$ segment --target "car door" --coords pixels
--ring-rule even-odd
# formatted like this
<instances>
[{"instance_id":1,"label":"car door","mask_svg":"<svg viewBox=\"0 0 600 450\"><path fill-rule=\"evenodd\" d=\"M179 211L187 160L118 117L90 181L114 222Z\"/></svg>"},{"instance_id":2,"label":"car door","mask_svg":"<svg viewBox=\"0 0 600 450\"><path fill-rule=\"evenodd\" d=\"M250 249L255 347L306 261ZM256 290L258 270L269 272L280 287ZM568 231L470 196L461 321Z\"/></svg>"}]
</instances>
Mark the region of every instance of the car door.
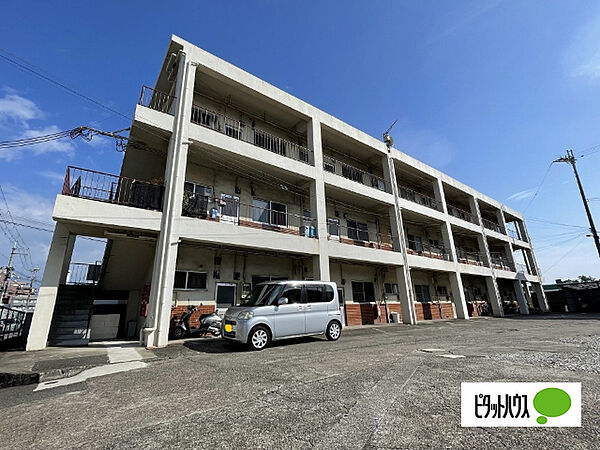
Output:
<instances>
[{"instance_id":1,"label":"car door","mask_svg":"<svg viewBox=\"0 0 600 450\"><path fill-rule=\"evenodd\" d=\"M274 332L275 338L281 338L285 337L306 334L304 305L302 303L302 285L285 285L279 297L280 298L286 297L288 300L288 304L281 305L277 305L277 300L274 304Z\"/></svg>"},{"instance_id":2,"label":"car door","mask_svg":"<svg viewBox=\"0 0 600 450\"><path fill-rule=\"evenodd\" d=\"M325 300L324 293L324 284L306 284L305 289L306 307L305 305L306 328L306 334L322 333L325 332L328 320L328 304Z\"/></svg>"}]
</instances>

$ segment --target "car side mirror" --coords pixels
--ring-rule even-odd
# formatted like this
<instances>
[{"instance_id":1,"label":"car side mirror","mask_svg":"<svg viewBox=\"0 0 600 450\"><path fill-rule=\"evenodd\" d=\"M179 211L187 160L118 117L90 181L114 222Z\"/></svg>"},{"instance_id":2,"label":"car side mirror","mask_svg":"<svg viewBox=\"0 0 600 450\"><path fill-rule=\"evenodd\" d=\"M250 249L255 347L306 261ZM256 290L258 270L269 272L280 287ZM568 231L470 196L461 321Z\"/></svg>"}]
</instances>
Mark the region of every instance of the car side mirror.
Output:
<instances>
[{"instance_id":1,"label":"car side mirror","mask_svg":"<svg viewBox=\"0 0 600 450\"><path fill-rule=\"evenodd\" d=\"M280 305L284 305L289 303L289 301L287 297L282 297L278 299L277 304Z\"/></svg>"}]
</instances>

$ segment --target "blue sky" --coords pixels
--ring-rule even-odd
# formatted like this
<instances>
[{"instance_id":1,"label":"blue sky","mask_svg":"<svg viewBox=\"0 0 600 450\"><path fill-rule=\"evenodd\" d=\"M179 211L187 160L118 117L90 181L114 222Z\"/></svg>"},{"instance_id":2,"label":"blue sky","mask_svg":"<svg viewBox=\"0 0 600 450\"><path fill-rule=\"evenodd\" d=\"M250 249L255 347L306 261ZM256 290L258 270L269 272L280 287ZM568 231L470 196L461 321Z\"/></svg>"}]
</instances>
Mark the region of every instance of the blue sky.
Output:
<instances>
[{"instance_id":1,"label":"blue sky","mask_svg":"<svg viewBox=\"0 0 600 450\"><path fill-rule=\"evenodd\" d=\"M126 114L132 113L142 84L153 85L172 32L378 138L394 119L399 119L393 133L398 148L518 210L524 210L542 270L548 281L585 274L600 276L600 265L591 239L576 228L549 224L535 219L582 226L588 225L569 166L554 164L536 198L530 201L550 162L569 148L588 154L578 164L589 197L600 197L599 154L585 149L600 144L600 12L599 2L467 0L459 1L326 1L108 2L11 2L4 5L0 31L0 46ZM109 140L86 142L66 140L40 146L0 151L0 180L13 214L50 223L52 206L68 164L117 173L122 158ZM26 73L0 60L0 141L86 125L115 130L129 125L127 121ZM20 230L31 251L34 265L43 267L51 233ZM93 246L83 243L76 258L95 259ZM9 240L0 234L0 261L4 261L10 250ZM592 201L592 211L599 222L600 201ZM25 274L27 265L18 259L16 269Z\"/></svg>"}]
</instances>

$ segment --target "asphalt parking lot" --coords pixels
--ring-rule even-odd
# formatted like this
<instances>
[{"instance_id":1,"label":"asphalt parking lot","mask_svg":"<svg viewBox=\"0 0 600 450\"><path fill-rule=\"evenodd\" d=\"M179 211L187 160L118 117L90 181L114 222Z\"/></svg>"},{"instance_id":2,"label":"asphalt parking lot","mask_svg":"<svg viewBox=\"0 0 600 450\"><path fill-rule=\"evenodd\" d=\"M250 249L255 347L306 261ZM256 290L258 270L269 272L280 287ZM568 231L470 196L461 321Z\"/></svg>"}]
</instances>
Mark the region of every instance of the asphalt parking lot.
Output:
<instances>
[{"instance_id":1,"label":"asphalt parking lot","mask_svg":"<svg viewBox=\"0 0 600 450\"><path fill-rule=\"evenodd\" d=\"M154 351L156 356L143 368L95 378L75 384L35 392L33 385L0 389L0 447L10 449L32 447L141 448L188 447L207 448L502 448L597 448L600 431L600 315L557 315L427 323L415 326L372 326L346 331L339 342L329 342L322 338L308 338L277 344L261 352L247 352L218 340L190 341ZM581 381L583 394L582 428L460 428L460 383L464 381Z\"/></svg>"}]
</instances>

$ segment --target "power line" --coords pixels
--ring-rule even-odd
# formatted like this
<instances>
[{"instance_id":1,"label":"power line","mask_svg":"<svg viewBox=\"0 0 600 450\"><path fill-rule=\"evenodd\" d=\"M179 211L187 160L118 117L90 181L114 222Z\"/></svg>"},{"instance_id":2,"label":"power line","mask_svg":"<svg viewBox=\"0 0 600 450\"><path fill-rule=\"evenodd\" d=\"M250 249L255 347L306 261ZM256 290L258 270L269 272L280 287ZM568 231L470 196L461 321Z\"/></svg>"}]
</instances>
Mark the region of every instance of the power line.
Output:
<instances>
[{"instance_id":1,"label":"power line","mask_svg":"<svg viewBox=\"0 0 600 450\"><path fill-rule=\"evenodd\" d=\"M523 210L523 214L529 208L533 201L537 196L549 173L553 163L554 162L550 163L543 177L534 194L526 206Z\"/></svg>"},{"instance_id":2,"label":"power line","mask_svg":"<svg viewBox=\"0 0 600 450\"><path fill-rule=\"evenodd\" d=\"M563 223L551 221L544 219L533 217L529 217L525 219L529 222L529 221L536 222L553 225L560 226L578 228L585 229L589 229L589 227L577 225Z\"/></svg>"},{"instance_id":3,"label":"power line","mask_svg":"<svg viewBox=\"0 0 600 450\"><path fill-rule=\"evenodd\" d=\"M543 270L544 273L548 271L554 267L570 254L584 241L580 239L586 236L581 236L574 246L570 249L549 267Z\"/></svg>"}]
</instances>

